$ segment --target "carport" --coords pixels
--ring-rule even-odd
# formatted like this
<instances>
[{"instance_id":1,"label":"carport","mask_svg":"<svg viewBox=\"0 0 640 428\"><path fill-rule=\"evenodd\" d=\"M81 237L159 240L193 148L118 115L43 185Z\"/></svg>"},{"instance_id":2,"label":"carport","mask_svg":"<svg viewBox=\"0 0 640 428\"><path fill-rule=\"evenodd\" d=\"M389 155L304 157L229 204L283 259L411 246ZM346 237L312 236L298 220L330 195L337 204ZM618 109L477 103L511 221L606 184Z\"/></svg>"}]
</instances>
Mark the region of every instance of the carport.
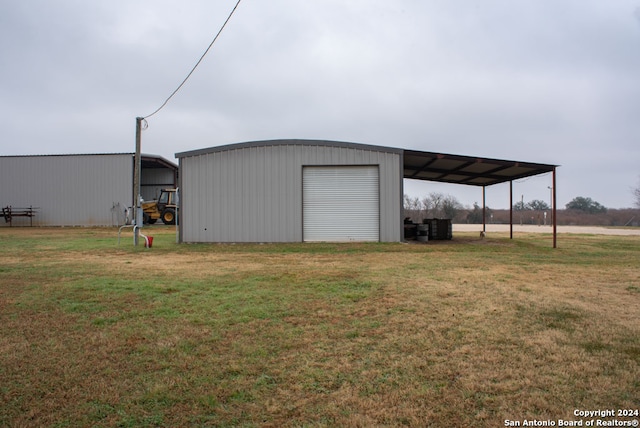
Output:
<instances>
[{"instance_id":1,"label":"carport","mask_svg":"<svg viewBox=\"0 0 640 428\"><path fill-rule=\"evenodd\" d=\"M524 178L551 172L552 176L552 214L553 248L557 247L556 186L556 165L534 163L457 155L409 150L404 149L403 154L403 178L449 183L482 187L483 199L483 231L486 231L486 210L485 191L487 186L509 182L510 186L510 236L513 240L513 181Z\"/></svg>"}]
</instances>

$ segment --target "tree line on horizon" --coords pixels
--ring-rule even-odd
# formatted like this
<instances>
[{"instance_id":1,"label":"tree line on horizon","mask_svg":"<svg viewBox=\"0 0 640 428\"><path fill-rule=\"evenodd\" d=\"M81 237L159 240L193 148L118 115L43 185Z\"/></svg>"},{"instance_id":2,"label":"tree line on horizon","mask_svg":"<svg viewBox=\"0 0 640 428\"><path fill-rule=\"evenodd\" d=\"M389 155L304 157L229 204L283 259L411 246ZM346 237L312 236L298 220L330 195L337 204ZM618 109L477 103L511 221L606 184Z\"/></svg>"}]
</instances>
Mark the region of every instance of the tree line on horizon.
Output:
<instances>
[{"instance_id":1,"label":"tree line on horizon","mask_svg":"<svg viewBox=\"0 0 640 428\"><path fill-rule=\"evenodd\" d=\"M422 223L423 219L435 218L450 219L455 223L481 224L483 220L483 214L482 207L476 202L471 206L466 207L451 195L438 192L432 192L421 198L404 195L404 202L405 222ZM556 208L557 224L570 225L636 226L640 226L640 213L633 209L609 209L598 202L589 197L578 196L565 205L564 209ZM540 200L533 200L528 202L520 201L513 205L513 223L550 225L552 221L551 216L551 207L547 202ZM509 209L495 209L485 207L484 218L487 223L509 223ZM635 204L640 209L640 185L634 190Z\"/></svg>"}]
</instances>

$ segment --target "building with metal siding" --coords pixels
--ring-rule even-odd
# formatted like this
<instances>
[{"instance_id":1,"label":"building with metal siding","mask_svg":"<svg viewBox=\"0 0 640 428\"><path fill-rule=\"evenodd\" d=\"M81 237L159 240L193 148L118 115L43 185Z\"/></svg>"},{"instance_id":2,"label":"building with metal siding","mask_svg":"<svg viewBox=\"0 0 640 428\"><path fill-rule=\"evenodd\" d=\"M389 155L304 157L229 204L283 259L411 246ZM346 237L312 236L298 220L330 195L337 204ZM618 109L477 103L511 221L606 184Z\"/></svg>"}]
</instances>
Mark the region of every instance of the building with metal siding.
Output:
<instances>
[{"instance_id":1,"label":"building with metal siding","mask_svg":"<svg viewBox=\"0 0 640 428\"><path fill-rule=\"evenodd\" d=\"M553 211L556 206L556 165L497 159L320 140L271 140L228 145L178 153L181 197L180 241L185 242L282 242L372 240L395 242L404 240L403 209L403 179L421 180L482 187L484 207L484 189L495 184L510 183L510 201L513 197L513 181L541 174L552 173ZM554 212L553 241L556 247L556 229Z\"/></svg>"},{"instance_id":2,"label":"building with metal siding","mask_svg":"<svg viewBox=\"0 0 640 428\"><path fill-rule=\"evenodd\" d=\"M0 205L18 207L38 207L33 222L33 226L111 226L124 224L125 218L125 209L132 206L133 198L133 153L115 154L58 155L24 156L0 156ZM151 200L161 187L175 187L177 176L177 166L157 156L143 155L143 161L141 186L143 198ZM29 219L16 217L13 221L13 225L29 225ZM0 226L9 225L1 221Z\"/></svg>"},{"instance_id":3,"label":"building with metal siding","mask_svg":"<svg viewBox=\"0 0 640 428\"><path fill-rule=\"evenodd\" d=\"M402 151L395 149L348 143L307 140L276 140L236 144L175 154L179 158L181 202L180 238L182 242L305 242L303 172L305 168L325 166L341 172L341 167L368 166L377 171L376 198L378 222L377 241L393 242L402 240ZM346 234L343 239L329 240L350 240Z\"/></svg>"}]
</instances>

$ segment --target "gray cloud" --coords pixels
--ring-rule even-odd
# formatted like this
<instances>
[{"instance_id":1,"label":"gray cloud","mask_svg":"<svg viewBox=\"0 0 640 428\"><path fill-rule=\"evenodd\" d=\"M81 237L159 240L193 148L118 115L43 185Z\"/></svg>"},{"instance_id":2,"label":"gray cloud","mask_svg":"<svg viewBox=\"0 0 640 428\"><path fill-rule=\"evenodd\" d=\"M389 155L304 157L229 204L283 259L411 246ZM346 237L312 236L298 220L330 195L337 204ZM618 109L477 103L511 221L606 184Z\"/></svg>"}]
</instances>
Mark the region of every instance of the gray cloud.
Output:
<instances>
[{"instance_id":1,"label":"gray cloud","mask_svg":"<svg viewBox=\"0 0 640 428\"><path fill-rule=\"evenodd\" d=\"M618 2L486 1L418 2L414 0L297 2L290 0L255 2L245 0L213 49L190 80L165 109L149 120L150 128L143 133L143 150L172 159L175 152L242 141L275 138L322 138L436 151L560 164L558 191L562 205L577 195L588 196L610 207L631 206L633 200L628 188L638 180L640 88L640 38L638 5L626 0ZM36 0L28 2L4 2L0 9L1 89L0 105L2 154L133 151L135 118L155 110L186 75L227 16L231 4L193 0L185 2L116 0L105 3ZM546 198L549 176L517 184L534 199ZM469 204L478 199L477 189L455 188L447 190ZM428 183L408 183L407 189L425 193L438 186ZM507 206L503 195L492 205Z\"/></svg>"}]
</instances>

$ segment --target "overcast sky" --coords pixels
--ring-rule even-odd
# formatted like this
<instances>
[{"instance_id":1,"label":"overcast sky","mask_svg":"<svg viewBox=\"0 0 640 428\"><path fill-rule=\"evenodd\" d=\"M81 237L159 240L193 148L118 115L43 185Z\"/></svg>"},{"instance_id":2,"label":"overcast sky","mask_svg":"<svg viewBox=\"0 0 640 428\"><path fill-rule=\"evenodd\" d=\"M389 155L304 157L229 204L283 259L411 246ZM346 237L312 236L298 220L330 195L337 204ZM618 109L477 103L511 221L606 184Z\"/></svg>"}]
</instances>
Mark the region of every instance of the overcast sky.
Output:
<instances>
[{"instance_id":1,"label":"overcast sky","mask_svg":"<svg viewBox=\"0 0 640 428\"><path fill-rule=\"evenodd\" d=\"M149 128L142 133L142 151L172 160L177 152L247 141L288 138L323 139L483 157L558 164L558 207L578 196L589 197L612 209L633 206L632 188L640 185L640 0L243 0L218 41L181 91L157 114L148 119ZM201 56L237 1L233 0L19 0L0 0L0 155L133 152L135 148L135 117L149 115L163 103ZM405 193L421 197L435 190L453 195L466 205L483 201L480 188L405 181ZM550 175L514 183L514 200L550 200L551 179ZM508 185L487 188L487 205L497 208L509 207Z\"/></svg>"}]
</instances>

